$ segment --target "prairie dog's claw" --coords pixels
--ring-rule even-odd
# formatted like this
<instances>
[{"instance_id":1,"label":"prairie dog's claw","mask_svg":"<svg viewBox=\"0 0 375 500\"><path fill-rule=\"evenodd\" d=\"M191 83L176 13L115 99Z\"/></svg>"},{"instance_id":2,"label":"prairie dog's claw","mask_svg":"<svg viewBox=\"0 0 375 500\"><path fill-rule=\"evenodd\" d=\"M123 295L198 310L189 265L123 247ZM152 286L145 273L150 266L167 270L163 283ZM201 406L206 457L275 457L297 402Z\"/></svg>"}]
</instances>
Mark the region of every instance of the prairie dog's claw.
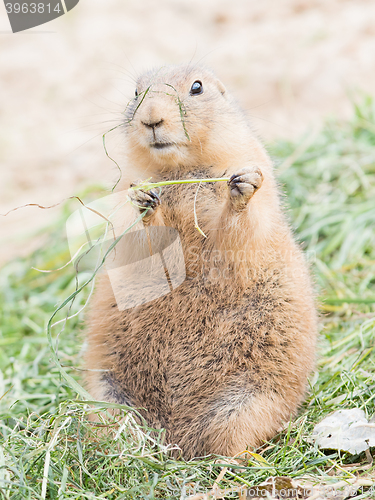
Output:
<instances>
[{"instance_id":1,"label":"prairie dog's claw","mask_svg":"<svg viewBox=\"0 0 375 500\"><path fill-rule=\"evenodd\" d=\"M233 202L237 205L246 205L257 190L261 187L263 180L263 176L261 170L257 167L245 167L231 176L228 182L228 186L230 190L230 195Z\"/></svg>"},{"instance_id":2,"label":"prairie dog's claw","mask_svg":"<svg viewBox=\"0 0 375 500\"><path fill-rule=\"evenodd\" d=\"M129 190L128 194L130 198L134 205L135 205L139 208L141 212L145 209L149 208L148 212L153 213L160 204L161 202L159 195L153 190L145 191L141 189L134 190Z\"/></svg>"}]
</instances>

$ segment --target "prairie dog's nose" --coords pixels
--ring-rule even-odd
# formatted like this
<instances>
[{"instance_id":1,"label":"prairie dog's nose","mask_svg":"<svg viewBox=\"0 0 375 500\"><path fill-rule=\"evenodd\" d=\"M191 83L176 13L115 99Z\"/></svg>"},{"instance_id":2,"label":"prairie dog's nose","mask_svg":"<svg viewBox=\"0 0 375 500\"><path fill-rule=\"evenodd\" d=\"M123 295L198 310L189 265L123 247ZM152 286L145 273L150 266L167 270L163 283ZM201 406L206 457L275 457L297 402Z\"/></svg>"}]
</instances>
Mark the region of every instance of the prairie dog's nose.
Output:
<instances>
[{"instance_id":1,"label":"prairie dog's nose","mask_svg":"<svg viewBox=\"0 0 375 500\"><path fill-rule=\"evenodd\" d=\"M145 127L154 129L161 125L164 121L163 119L158 119L160 120L151 120L147 122L143 121L142 122L142 123Z\"/></svg>"}]
</instances>

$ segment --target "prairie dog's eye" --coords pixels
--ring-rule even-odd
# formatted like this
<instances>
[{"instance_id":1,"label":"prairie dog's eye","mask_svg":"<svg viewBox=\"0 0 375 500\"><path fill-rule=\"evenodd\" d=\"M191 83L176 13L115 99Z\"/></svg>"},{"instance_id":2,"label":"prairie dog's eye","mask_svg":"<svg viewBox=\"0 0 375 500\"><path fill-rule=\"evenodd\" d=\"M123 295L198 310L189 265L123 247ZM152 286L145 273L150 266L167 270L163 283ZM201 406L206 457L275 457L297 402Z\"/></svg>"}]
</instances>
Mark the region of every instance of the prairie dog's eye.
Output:
<instances>
[{"instance_id":1,"label":"prairie dog's eye","mask_svg":"<svg viewBox=\"0 0 375 500\"><path fill-rule=\"evenodd\" d=\"M198 80L194 82L191 87L190 92L191 95L198 95L203 93L203 86L201 81Z\"/></svg>"},{"instance_id":2,"label":"prairie dog's eye","mask_svg":"<svg viewBox=\"0 0 375 500\"><path fill-rule=\"evenodd\" d=\"M135 89L135 97L138 97L138 91L139 90Z\"/></svg>"}]
</instances>

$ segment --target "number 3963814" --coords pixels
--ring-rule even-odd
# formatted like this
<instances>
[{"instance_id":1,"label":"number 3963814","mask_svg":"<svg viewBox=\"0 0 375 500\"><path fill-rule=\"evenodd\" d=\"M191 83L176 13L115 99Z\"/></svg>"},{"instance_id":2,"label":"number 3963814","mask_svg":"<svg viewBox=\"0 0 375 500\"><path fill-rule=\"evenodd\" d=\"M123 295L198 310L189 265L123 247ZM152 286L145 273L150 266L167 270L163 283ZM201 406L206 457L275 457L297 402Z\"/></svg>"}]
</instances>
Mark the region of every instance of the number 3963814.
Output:
<instances>
[{"instance_id":1,"label":"number 3963814","mask_svg":"<svg viewBox=\"0 0 375 500\"><path fill-rule=\"evenodd\" d=\"M32 4L24 3L16 3L12 4L7 2L6 6L6 10L8 14L13 13L18 14L22 13L27 14L41 13L39 14L55 12L60 13L60 2L54 8L49 2L48 4L40 3L30 3Z\"/></svg>"}]
</instances>

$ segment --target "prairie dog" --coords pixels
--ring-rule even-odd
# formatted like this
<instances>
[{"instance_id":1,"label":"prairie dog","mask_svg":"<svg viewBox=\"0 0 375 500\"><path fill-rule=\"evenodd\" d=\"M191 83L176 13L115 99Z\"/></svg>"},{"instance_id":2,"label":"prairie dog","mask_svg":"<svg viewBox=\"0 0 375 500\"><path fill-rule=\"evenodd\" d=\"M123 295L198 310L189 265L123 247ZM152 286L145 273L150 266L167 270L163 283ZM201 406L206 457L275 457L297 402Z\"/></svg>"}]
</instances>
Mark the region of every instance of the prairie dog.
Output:
<instances>
[{"instance_id":1,"label":"prairie dog","mask_svg":"<svg viewBox=\"0 0 375 500\"><path fill-rule=\"evenodd\" d=\"M165 186L159 197L156 192L133 191L131 197L141 212L143 207L150 207L143 220L145 227L165 226L177 229L182 243L186 268L186 280L166 295L126 311L119 311L107 275L101 276L94 295L89 319L86 367L94 371L87 371L86 385L91 395L98 399L146 409L140 411L151 427L166 429L167 442L179 444L186 459L211 453L232 456L248 448L257 447L270 438L294 415L304 397L308 376L314 368L317 324L313 293L307 266L282 212L271 160L253 133L244 114L219 80L207 69L194 65L167 67L144 74L138 79L135 96L126 110L125 136L129 169L118 189L128 189L133 180L151 178L151 182L176 179L229 177L230 181L201 184L197 195L197 184ZM196 217L206 238L196 230L194 222L194 201L196 197Z\"/></svg>"}]
</instances>

